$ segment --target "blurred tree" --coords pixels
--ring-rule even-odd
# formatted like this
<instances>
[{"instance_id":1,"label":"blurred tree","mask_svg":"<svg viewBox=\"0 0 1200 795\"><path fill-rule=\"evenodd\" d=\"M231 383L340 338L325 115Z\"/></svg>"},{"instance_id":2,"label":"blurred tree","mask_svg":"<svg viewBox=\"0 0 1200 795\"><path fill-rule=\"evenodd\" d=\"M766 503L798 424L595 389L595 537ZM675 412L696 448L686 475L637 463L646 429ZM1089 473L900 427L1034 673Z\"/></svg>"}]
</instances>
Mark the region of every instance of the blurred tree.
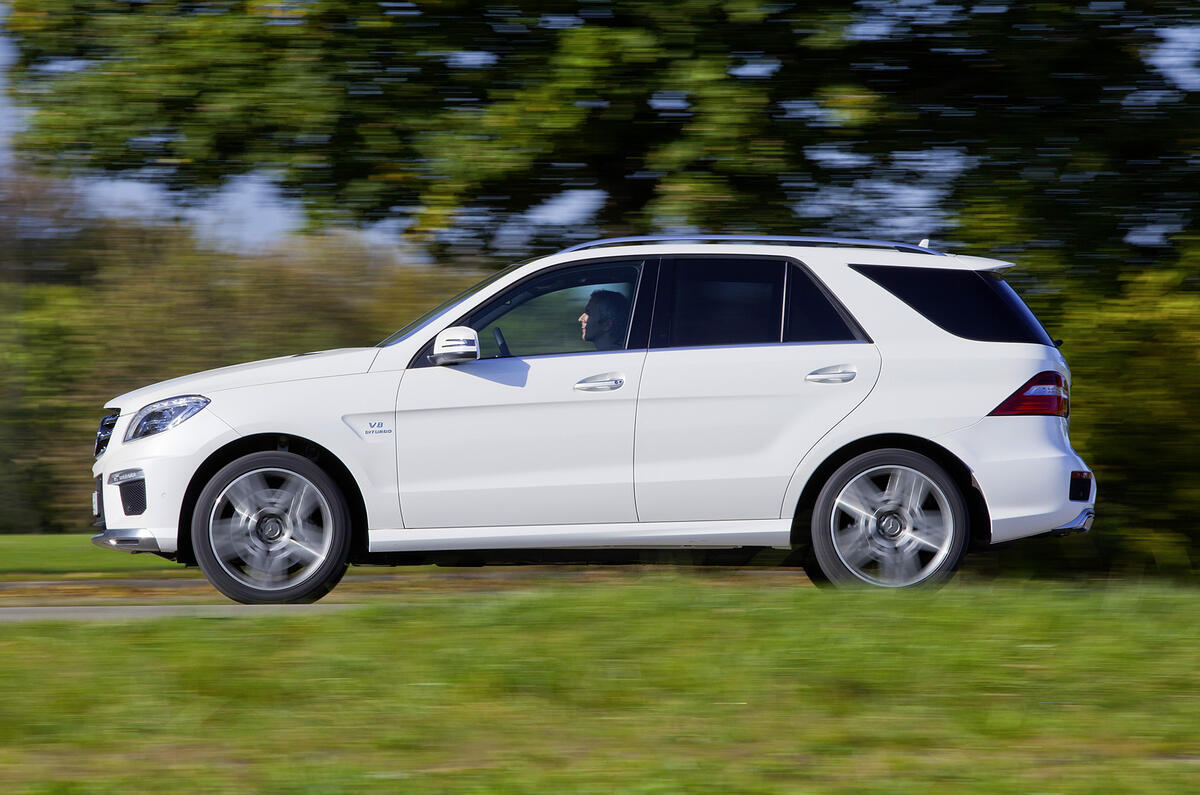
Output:
<instances>
[{"instance_id":1,"label":"blurred tree","mask_svg":"<svg viewBox=\"0 0 1200 795\"><path fill-rule=\"evenodd\" d=\"M1192 0L1122 3L950 4L932 0L760 4L746 0L512 2L329 0L14 0L7 23L19 46L13 94L35 111L19 142L20 157L50 174L126 173L197 195L247 171L269 174L304 204L315 229L401 218L414 235L463 255L520 248L522 226L540 228L537 247L604 233L695 230L951 236L965 250L1019 259L1018 286L1065 347L1075 371L1073 437L1098 472L1102 502L1095 563L1195 571L1200 558L1197 363L1200 77L1195 46L1200 14ZM16 176L0 185L0 475L17 484L3 529L74 527L70 505L87 505L87 445L103 400L142 383L231 361L374 340L469 277L374 268L368 255L315 235L282 255L237 259L200 250L180 231L86 222L54 184ZM570 225L532 222L567 190L600 197L594 219Z\"/></svg>"},{"instance_id":2,"label":"blurred tree","mask_svg":"<svg viewBox=\"0 0 1200 795\"><path fill-rule=\"evenodd\" d=\"M357 223L397 215L415 219L412 231L477 249L502 227L568 188L604 191L596 226L612 232L694 228L786 232L798 227L842 233L909 228L888 222L915 209L930 217L992 201L1004 219L996 230L977 224L963 229L963 240L976 250L1061 248L1074 268L1114 292L1124 266L1161 259L1169 233L1194 227L1200 190L1194 131L1199 123L1195 81L1167 32L1198 24L1193 2L977 5L969 9L932 1L896 4L875 0L764 5L743 0L476 3L448 0L403 4L356 0L308 0L109 3L98 0L17 0L9 24L21 44L17 94L37 110L22 147L39 164L59 172L130 171L188 190L215 185L230 174L269 171L306 204L314 224ZM1015 225L1028 234L1020 239L992 235Z\"/></svg>"}]
</instances>

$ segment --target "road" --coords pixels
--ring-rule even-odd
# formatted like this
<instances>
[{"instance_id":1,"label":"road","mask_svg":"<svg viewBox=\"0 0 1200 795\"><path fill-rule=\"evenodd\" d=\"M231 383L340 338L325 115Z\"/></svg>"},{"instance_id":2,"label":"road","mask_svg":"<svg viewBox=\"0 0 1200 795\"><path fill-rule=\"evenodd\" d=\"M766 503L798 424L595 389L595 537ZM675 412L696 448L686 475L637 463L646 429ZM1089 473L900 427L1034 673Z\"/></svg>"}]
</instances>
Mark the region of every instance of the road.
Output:
<instances>
[{"instance_id":1,"label":"road","mask_svg":"<svg viewBox=\"0 0 1200 795\"><path fill-rule=\"evenodd\" d=\"M458 569L355 567L325 600L313 605L240 605L230 602L198 575L125 579L69 577L0 582L0 624L33 621L124 621L182 616L225 617L260 615L297 615L334 612L368 604L395 604L420 595L495 592L561 585L612 582L627 583L673 570L668 566L499 566ZM808 586L809 582L799 569L688 567L689 571L719 584L753 584L768 587Z\"/></svg>"}]
</instances>

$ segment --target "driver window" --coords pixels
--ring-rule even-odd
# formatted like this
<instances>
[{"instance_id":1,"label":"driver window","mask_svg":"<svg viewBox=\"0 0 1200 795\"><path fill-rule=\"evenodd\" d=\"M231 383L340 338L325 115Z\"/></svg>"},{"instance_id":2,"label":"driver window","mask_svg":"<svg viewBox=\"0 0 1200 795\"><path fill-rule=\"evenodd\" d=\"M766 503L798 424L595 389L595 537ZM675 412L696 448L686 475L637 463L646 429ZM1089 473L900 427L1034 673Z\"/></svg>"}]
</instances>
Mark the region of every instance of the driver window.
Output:
<instances>
[{"instance_id":1,"label":"driver window","mask_svg":"<svg viewBox=\"0 0 1200 795\"><path fill-rule=\"evenodd\" d=\"M518 357L625 349L628 337L634 293L642 264L637 263L608 263L570 268L545 274L519 285L473 315L467 323L479 333L480 358L494 358L508 355Z\"/></svg>"}]
</instances>

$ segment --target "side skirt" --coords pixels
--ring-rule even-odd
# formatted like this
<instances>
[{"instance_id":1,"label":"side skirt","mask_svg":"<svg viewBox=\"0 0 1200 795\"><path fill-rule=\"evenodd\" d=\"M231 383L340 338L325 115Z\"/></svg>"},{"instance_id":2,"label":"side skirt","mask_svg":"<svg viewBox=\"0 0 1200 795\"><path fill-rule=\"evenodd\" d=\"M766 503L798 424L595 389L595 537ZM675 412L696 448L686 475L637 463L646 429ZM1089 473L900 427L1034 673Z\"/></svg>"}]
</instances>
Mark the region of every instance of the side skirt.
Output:
<instances>
[{"instance_id":1,"label":"side skirt","mask_svg":"<svg viewBox=\"0 0 1200 795\"><path fill-rule=\"evenodd\" d=\"M369 531L369 553L542 549L724 549L742 547L768 547L790 549L791 519L706 522L675 522L451 528L375 529Z\"/></svg>"}]
</instances>

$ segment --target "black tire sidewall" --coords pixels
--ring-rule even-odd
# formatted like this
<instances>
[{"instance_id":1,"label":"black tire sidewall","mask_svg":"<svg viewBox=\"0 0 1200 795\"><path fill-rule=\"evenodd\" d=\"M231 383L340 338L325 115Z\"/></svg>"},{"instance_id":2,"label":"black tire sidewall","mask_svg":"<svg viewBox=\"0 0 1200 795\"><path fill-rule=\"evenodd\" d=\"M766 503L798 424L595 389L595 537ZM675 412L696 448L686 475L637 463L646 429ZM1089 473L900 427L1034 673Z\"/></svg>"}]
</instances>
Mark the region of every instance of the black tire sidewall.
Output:
<instances>
[{"instance_id":1,"label":"black tire sidewall","mask_svg":"<svg viewBox=\"0 0 1200 795\"><path fill-rule=\"evenodd\" d=\"M198 564L208 580L217 590L233 600L248 604L313 602L325 595L339 582L347 567L351 537L350 517L345 497L337 484L324 470L307 458L285 451L267 451L247 455L232 462L221 469L211 478L199 495L192 517L191 528L192 543ZM272 468L290 471L307 479L322 493L330 507L332 542L329 554L313 574L295 586L277 590L256 589L237 581L222 568L212 547L208 524L216 499L225 488L237 478L251 471Z\"/></svg>"},{"instance_id":2,"label":"black tire sidewall","mask_svg":"<svg viewBox=\"0 0 1200 795\"><path fill-rule=\"evenodd\" d=\"M843 561L835 548L831 532L831 518L837 496L848 483L863 472L882 466L902 466L916 470L935 482L947 498L953 523L953 535L948 555L925 579L906 587L936 586L944 583L952 577L965 555L969 533L969 513L960 487L942 466L929 457L911 450L895 448L875 450L855 457L838 468L828 479L820 492L813 509L811 525L811 553L822 573L834 586L886 587L867 582L855 575Z\"/></svg>"}]
</instances>

